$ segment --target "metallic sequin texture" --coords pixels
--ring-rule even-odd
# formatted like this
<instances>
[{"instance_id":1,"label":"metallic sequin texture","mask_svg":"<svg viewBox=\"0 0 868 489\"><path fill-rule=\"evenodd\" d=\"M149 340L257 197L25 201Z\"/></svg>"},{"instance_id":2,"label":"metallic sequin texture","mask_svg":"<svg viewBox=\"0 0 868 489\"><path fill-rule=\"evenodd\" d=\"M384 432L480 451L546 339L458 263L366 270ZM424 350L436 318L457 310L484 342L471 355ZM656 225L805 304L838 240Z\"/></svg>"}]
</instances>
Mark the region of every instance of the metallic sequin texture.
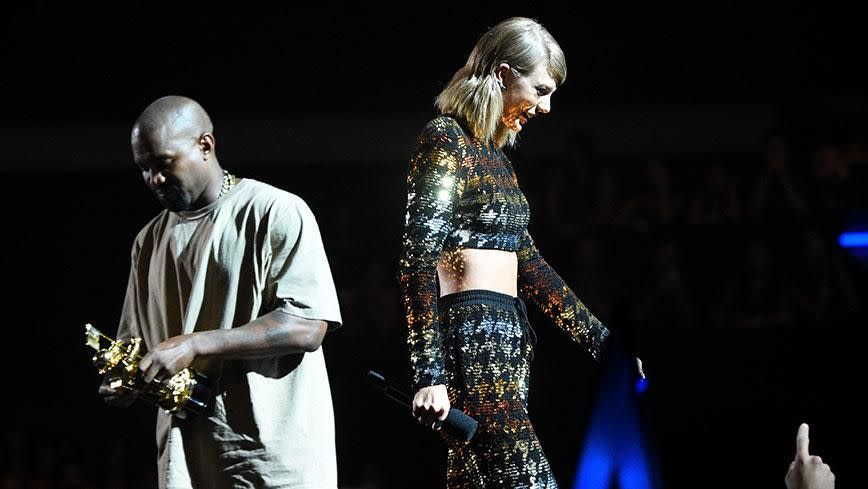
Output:
<instances>
[{"instance_id":1,"label":"metallic sequin texture","mask_svg":"<svg viewBox=\"0 0 868 489\"><path fill-rule=\"evenodd\" d=\"M478 472L484 480L497 474L520 473L538 482L523 487L554 487L554 482L542 483L551 475L525 412L527 355L507 355L502 350L508 346L491 330L470 343L445 341L446 334L440 321L438 307L437 264L444 256L446 260L458 250L472 248L512 251L517 253L520 295L532 301L556 324L597 358L609 333L605 326L594 317L538 252L527 230L530 212L511 164L501 149L475 140L450 116L441 116L428 123L422 132L409 167L407 209L399 274L408 325L408 342L415 389L438 384L448 385L451 397L459 384L447 380L458 374L474 380L461 404L465 410L482 410L484 422L496 424L483 429L485 433L500 433L482 437L487 450L506 450L498 463L479 465L479 456L466 465L450 456L450 474L457 470L472 480L481 480L469 474ZM472 356L479 363L455 362L456 350ZM499 321L482 320L478 328L493 328ZM489 400L489 407L471 402L475 395ZM511 414L487 415L485 409Z\"/></svg>"},{"instance_id":2,"label":"metallic sequin texture","mask_svg":"<svg viewBox=\"0 0 868 489\"><path fill-rule=\"evenodd\" d=\"M549 466L527 414L531 342L527 341L527 332L512 297L489 291L466 291L440 298L440 319L444 332L444 343L452 346L445 353L447 386L452 406L462 410L479 421L478 434L469 442L457 442L444 436L449 446L447 469L447 487L452 488L541 488L552 489L557 487Z\"/></svg>"}]
</instances>

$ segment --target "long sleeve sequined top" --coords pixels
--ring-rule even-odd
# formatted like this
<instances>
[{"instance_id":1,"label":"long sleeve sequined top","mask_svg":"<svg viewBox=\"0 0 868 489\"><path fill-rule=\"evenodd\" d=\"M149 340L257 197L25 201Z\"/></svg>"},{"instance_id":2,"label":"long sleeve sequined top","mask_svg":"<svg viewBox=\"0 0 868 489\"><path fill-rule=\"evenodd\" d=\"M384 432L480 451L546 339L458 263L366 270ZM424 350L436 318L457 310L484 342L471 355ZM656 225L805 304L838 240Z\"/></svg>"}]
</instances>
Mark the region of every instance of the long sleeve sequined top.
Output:
<instances>
[{"instance_id":1,"label":"long sleeve sequined top","mask_svg":"<svg viewBox=\"0 0 868 489\"><path fill-rule=\"evenodd\" d=\"M408 190L403 250L399 262L399 276L409 330L408 342L415 389L445 383L442 333L439 327L437 304L438 295L437 264L444 252L468 248L505 250L517 252L519 291L523 297L532 301L558 326L586 348L594 358L598 358L609 331L582 303L554 270L542 258L527 230L530 214L527 201L520 189L512 165L500 148L477 141L452 117L443 115L429 122L422 131L410 163L407 182Z\"/></svg>"}]
</instances>

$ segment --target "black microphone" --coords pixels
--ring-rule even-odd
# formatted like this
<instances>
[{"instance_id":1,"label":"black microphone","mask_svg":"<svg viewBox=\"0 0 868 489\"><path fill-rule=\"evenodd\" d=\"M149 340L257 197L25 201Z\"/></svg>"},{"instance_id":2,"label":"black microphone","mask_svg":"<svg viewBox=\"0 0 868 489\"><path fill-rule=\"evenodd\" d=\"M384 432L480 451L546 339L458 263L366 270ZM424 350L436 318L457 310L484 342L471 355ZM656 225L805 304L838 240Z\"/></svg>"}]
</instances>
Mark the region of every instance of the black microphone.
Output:
<instances>
[{"instance_id":1,"label":"black microphone","mask_svg":"<svg viewBox=\"0 0 868 489\"><path fill-rule=\"evenodd\" d=\"M451 408L446 418L442 422L441 429L449 435L469 442L474 436L478 426L478 422L473 418L461 411L455 408ZM382 375L374 371L368 371L368 377L374 386L383 391L386 396L404 407L411 407L412 399L405 393L391 386Z\"/></svg>"}]
</instances>

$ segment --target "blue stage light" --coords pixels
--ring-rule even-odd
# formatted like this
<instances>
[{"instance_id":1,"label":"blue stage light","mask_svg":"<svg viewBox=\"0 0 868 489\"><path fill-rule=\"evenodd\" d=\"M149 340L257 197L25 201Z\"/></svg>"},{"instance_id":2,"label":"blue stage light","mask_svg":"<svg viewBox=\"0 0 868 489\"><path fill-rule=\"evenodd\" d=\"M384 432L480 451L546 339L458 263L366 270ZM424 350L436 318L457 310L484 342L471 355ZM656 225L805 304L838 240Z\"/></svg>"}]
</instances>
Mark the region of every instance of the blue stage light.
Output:
<instances>
[{"instance_id":1,"label":"blue stage light","mask_svg":"<svg viewBox=\"0 0 868 489\"><path fill-rule=\"evenodd\" d=\"M868 232L844 232L839 237L839 246L846 248L851 248L868 247Z\"/></svg>"}]
</instances>

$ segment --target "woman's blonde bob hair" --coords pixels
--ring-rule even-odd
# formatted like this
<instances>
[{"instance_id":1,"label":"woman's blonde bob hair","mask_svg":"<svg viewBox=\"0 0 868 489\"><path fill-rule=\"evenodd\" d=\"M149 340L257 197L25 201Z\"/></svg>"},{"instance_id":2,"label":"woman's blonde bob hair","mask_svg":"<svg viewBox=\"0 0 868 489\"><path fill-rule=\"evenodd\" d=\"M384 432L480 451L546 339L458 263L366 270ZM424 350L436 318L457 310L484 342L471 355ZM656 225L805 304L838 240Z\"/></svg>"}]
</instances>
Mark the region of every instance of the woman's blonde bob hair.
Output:
<instances>
[{"instance_id":1,"label":"woman's blonde bob hair","mask_svg":"<svg viewBox=\"0 0 868 489\"><path fill-rule=\"evenodd\" d=\"M488 30L475 45L465 65L456 72L448 84L436 99L435 105L441 113L454 116L463 122L478 140L492 142L499 146L513 146L518 135L502 123L503 95L494 73L501 63L507 63L518 76L527 75L540 63L546 63L550 75L559 86L565 81L567 73L565 57L559 45L545 28L535 20L522 17L514 17L503 21Z\"/></svg>"}]
</instances>

